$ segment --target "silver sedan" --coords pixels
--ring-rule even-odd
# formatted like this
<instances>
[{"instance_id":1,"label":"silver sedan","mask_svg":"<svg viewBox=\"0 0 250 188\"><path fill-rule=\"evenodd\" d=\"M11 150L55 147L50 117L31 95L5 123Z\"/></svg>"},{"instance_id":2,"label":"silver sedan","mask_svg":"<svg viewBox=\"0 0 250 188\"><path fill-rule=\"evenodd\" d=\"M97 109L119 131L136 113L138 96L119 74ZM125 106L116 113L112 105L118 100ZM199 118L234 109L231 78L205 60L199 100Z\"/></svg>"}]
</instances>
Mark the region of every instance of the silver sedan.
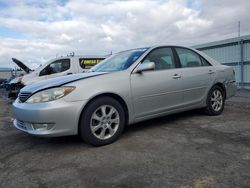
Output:
<instances>
[{"instance_id":1,"label":"silver sedan","mask_svg":"<svg viewBox=\"0 0 250 188\"><path fill-rule=\"evenodd\" d=\"M192 109L201 108L209 115L218 115L222 113L226 99L234 95L236 91L235 76L232 68L219 63L199 51L185 47L177 46L156 46L158 47L142 48L129 50L114 54L94 67L87 73L66 76L43 81L24 87L16 100L13 104L14 126L19 129L30 134L49 137L54 136L74 135L79 134L83 140L90 144L97 146L108 144L113 142L118 139L126 125L153 118Z\"/></svg>"}]
</instances>

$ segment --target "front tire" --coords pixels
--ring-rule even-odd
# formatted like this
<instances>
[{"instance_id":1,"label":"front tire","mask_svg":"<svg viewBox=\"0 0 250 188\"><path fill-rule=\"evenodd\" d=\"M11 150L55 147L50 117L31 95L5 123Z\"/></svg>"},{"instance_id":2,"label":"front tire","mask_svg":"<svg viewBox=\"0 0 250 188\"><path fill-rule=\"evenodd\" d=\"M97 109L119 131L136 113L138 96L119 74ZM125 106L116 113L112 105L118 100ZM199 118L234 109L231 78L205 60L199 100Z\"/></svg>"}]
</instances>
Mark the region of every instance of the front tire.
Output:
<instances>
[{"instance_id":1,"label":"front tire","mask_svg":"<svg viewBox=\"0 0 250 188\"><path fill-rule=\"evenodd\" d=\"M80 119L79 132L82 139L86 142L92 145L96 146L100 146L109 144L117 140L123 131L125 124L125 114L123 108L120 103L116 100L110 97L99 97L90 103L83 112Z\"/></svg>"},{"instance_id":2,"label":"front tire","mask_svg":"<svg viewBox=\"0 0 250 188\"><path fill-rule=\"evenodd\" d=\"M217 115L221 114L224 108L225 100L225 95L221 87L214 85L210 90L208 94L206 102L207 106L206 105L205 112L209 115Z\"/></svg>"}]
</instances>

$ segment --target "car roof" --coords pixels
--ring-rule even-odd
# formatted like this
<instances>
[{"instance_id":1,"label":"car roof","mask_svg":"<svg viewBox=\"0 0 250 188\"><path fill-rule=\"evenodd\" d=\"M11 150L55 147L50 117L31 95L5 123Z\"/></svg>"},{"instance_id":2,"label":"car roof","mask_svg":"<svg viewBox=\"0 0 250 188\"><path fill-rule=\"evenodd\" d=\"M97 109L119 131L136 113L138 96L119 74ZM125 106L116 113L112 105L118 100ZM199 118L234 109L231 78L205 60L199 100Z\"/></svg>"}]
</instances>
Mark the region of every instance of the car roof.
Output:
<instances>
[{"instance_id":1,"label":"car roof","mask_svg":"<svg viewBox=\"0 0 250 188\"><path fill-rule=\"evenodd\" d=\"M111 54L107 55L81 55L67 56L62 56L54 58L53 57L54 60L58 59L67 58L74 58L72 57L81 58L105 58L109 56Z\"/></svg>"}]
</instances>

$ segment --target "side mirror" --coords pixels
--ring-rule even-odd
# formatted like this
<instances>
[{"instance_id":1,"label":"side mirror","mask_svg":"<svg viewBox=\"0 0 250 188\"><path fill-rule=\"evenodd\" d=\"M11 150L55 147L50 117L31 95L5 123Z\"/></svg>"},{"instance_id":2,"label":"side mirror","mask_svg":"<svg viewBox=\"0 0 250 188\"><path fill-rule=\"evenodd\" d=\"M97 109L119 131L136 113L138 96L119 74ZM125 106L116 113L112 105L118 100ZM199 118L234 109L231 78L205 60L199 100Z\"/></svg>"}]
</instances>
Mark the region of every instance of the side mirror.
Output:
<instances>
[{"instance_id":1,"label":"side mirror","mask_svg":"<svg viewBox=\"0 0 250 188\"><path fill-rule=\"evenodd\" d=\"M145 71L155 70L155 63L153 62L147 62L149 63L144 63L140 64L136 71L136 73L141 73Z\"/></svg>"}]
</instances>

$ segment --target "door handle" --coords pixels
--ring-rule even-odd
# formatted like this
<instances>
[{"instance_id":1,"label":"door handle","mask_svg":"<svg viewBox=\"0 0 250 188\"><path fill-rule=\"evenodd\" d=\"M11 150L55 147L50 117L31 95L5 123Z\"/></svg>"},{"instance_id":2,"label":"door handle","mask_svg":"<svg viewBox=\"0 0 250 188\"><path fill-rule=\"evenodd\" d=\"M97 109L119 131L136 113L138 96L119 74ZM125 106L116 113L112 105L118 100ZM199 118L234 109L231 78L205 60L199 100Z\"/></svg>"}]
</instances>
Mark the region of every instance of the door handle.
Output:
<instances>
[{"instance_id":1,"label":"door handle","mask_svg":"<svg viewBox=\"0 0 250 188\"><path fill-rule=\"evenodd\" d=\"M182 77L181 76L177 74L174 74L172 78L174 79L178 79Z\"/></svg>"},{"instance_id":2,"label":"door handle","mask_svg":"<svg viewBox=\"0 0 250 188\"><path fill-rule=\"evenodd\" d=\"M214 74L215 72L213 70L209 70L208 74Z\"/></svg>"},{"instance_id":3,"label":"door handle","mask_svg":"<svg viewBox=\"0 0 250 188\"><path fill-rule=\"evenodd\" d=\"M73 73L67 73L67 75L71 75Z\"/></svg>"}]
</instances>

